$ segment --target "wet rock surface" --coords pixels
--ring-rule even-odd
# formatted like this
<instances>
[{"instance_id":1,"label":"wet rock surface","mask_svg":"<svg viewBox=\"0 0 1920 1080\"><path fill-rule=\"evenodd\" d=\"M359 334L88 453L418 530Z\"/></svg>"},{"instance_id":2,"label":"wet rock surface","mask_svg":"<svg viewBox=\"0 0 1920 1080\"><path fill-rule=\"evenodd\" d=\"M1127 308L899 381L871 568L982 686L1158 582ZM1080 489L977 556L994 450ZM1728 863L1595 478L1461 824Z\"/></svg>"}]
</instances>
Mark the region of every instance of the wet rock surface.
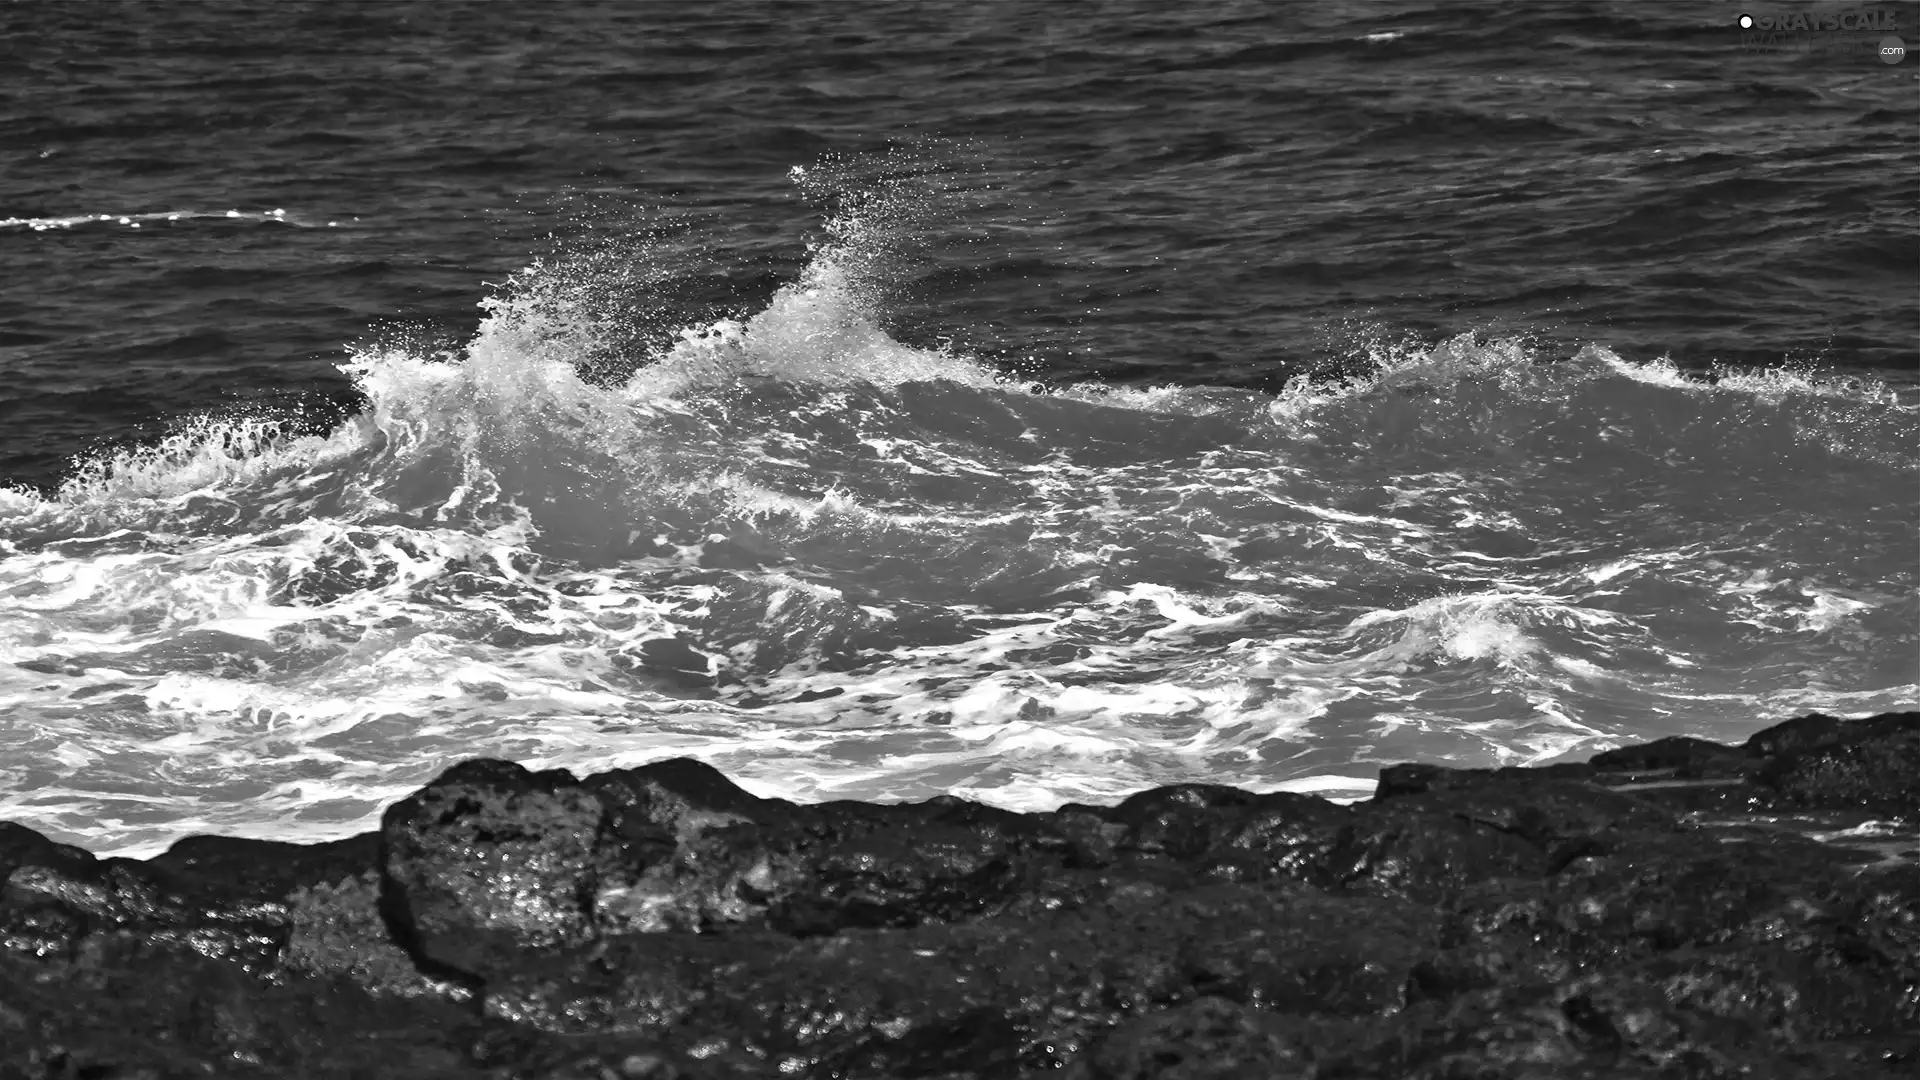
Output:
<instances>
[{"instance_id":1,"label":"wet rock surface","mask_svg":"<svg viewBox=\"0 0 1920 1080\"><path fill-rule=\"evenodd\" d=\"M1913 1077L1920 1062L1920 712L1847 721L1812 715L1769 728L1738 747L1674 738L1602 754L1585 764L1484 771L1392 766L1371 800L1348 807L1305 796L1186 784L1139 793L1119 805L1020 815L945 797L916 805L797 804L751 796L709 766L682 759L582 778L494 761L464 762L386 812L381 833L315 846L197 837L150 861L103 859L0 822L0 1077L960 1078L1505 1077Z\"/></svg>"}]
</instances>

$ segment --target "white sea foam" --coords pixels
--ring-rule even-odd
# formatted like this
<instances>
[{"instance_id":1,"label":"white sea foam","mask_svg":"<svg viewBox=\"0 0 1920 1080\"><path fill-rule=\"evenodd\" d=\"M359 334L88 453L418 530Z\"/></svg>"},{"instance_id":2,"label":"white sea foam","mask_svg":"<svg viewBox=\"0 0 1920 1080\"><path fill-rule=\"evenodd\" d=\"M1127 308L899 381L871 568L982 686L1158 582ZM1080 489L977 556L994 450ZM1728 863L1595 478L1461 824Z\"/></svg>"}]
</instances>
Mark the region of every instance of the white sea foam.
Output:
<instances>
[{"instance_id":1,"label":"white sea foam","mask_svg":"<svg viewBox=\"0 0 1920 1080\"><path fill-rule=\"evenodd\" d=\"M37 217L0 217L0 229L24 229L34 231L64 230L82 226L117 226L138 228L147 223L192 221L199 219L238 219L314 228L314 223L299 215L290 215L283 207L270 210L197 210L185 209L151 212L121 213L86 213Z\"/></svg>"},{"instance_id":2,"label":"white sea foam","mask_svg":"<svg viewBox=\"0 0 1920 1080\"><path fill-rule=\"evenodd\" d=\"M580 374L616 331L563 262L533 267L491 302L475 339L455 357L370 348L346 366L369 406L327 436L299 436L260 418L201 419L150 445L85 462L56 493L0 492L0 814L106 850L146 853L194 830L313 839L371 827L384 804L458 759L485 754L587 772L686 753L712 762L760 794L903 799L952 792L1019 809L1119 798L1152 784L1195 780L1362 798L1379 763L1408 759L1474 764L1533 762L1663 733L1735 736L1795 708L1857 714L1912 701L1916 614L1910 509L1892 486L1913 463L1913 416L1868 388L1760 375L1703 381L1594 347L1561 359L1497 338L1372 347L1372 372L1335 382L1295 379L1275 398L1238 389L1069 387L1040 395L970 356L906 346L884 333L872 215L834 224L805 273L751 317L688 329L623 381ZM1860 520L1850 531L1822 525L1843 506Z\"/></svg>"}]
</instances>

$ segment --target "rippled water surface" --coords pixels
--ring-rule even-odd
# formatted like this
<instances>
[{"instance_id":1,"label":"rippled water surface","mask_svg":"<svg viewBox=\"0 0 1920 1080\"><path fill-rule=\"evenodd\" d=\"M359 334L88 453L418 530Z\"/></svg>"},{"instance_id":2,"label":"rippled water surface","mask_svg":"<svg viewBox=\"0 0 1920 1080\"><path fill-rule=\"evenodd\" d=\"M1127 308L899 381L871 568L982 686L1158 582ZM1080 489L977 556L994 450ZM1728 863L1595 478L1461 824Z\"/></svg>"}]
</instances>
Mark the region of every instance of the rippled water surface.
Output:
<instances>
[{"instance_id":1,"label":"rippled water surface","mask_svg":"<svg viewBox=\"0 0 1920 1080\"><path fill-rule=\"evenodd\" d=\"M460 758L485 754L586 771L691 753L770 795L904 799L950 792L1021 809L1100 799L1179 779L1363 796L1381 762L1528 763L1676 732L1731 740L1798 711L1868 714L1920 699L1920 395L1916 389L1915 68L1837 52L1758 52L1716 6L1105 5L598 6L7 7L0 185L0 469L0 814L100 850L148 852L194 830L311 839L369 828L383 804Z\"/></svg>"}]
</instances>

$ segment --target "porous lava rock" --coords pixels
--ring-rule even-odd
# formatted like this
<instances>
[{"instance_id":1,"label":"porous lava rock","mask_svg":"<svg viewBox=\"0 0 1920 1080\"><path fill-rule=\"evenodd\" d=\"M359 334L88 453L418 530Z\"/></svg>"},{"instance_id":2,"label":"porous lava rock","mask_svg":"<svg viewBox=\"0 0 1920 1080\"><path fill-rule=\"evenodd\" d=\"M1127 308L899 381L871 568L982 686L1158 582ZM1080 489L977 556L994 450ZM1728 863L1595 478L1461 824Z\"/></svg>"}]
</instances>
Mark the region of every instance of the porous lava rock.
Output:
<instances>
[{"instance_id":1,"label":"porous lava rock","mask_svg":"<svg viewBox=\"0 0 1920 1080\"><path fill-rule=\"evenodd\" d=\"M582 778L495 761L465 761L386 811L381 832L314 846L196 836L151 860L101 859L15 824L0 824L0 1078L344 1077L705 1078L1186 1078L1908 1077L1920 1075L1920 712L1848 721L1813 714L1766 729L1737 747L1678 737L1604 753L1585 763L1482 771L1409 764L1384 769L1374 798L1352 805L1194 783L1144 791L1116 805L1021 815L946 797L912 805L799 804L750 795L711 767L684 758Z\"/></svg>"}]
</instances>

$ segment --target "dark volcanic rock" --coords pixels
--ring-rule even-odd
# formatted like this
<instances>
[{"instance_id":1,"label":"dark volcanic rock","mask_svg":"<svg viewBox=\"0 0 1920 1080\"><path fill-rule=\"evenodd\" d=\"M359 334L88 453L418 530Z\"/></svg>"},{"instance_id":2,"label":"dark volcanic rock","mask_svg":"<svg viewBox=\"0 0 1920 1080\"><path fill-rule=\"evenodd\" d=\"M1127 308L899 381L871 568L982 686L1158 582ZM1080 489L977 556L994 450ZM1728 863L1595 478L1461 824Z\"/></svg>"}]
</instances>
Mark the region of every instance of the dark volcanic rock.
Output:
<instances>
[{"instance_id":1,"label":"dark volcanic rock","mask_svg":"<svg viewBox=\"0 0 1920 1080\"><path fill-rule=\"evenodd\" d=\"M1142 792L1117 805L1020 815L945 797L914 805L798 804L750 796L709 766L682 759L580 779L496 761L463 762L386 813L380 834L313 846L193 837L153 860L103 859L0 822L0 1078L229 1076L998 1078L1044 1073L1088 1080L1251 1077L1899 1077L1920 1075L1920 713L1849 722L1811 715L1763 731L1738 748L1677 737L1542 769L1387 768L1373 800L1347 807L1304 796L1188 784Z\"/></svg>"},{"instance_id":2,"label":"dark volcanic rock","mask_svg":"<svg viewBox=\"0 0 1920 1080\"><path fill-rule=\"evenodd\" d=\"M380 835L381 907L397 940L427 973L472 981L511 971L528 952L588 939L607 814L597 796L563 771L533 773L509 762L478 760L459 764L425 788L385 811Z\"/></svg>"}]
</instances>

